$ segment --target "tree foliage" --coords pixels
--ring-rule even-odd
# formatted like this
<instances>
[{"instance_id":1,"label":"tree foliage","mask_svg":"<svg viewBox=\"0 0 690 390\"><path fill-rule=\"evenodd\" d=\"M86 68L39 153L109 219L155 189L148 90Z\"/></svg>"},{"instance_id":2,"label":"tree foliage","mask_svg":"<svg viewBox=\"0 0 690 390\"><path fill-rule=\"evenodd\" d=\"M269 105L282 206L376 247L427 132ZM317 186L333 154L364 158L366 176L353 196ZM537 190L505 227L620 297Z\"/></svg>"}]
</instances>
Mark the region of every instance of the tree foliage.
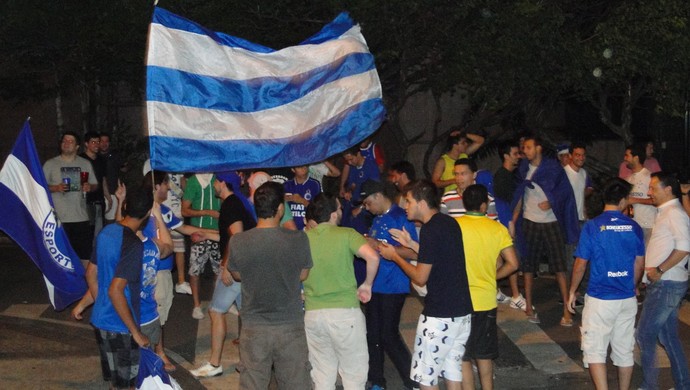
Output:
<instances>
[{"instance_id":1,"label":"tree foliage","mask_svg":"<svg viewBox=\"0 0 690 390\"><path fill-rule=\"evenodd\" d=\"M522 115L531 126L538 127L542 116L562 100L576 98L597 108L602 122L627 142L631 137L632 112L642 97L651 98L659 112L679 116L688 84L690 58L689 3L685 0L559 0L466 0L458 3L444 0L298 0L274 1L166 0L159 5L216 31L221 31L278 49L301 42L345 9L360 23L376 60L389 113L389 126L405 144L415 141L403 139L397 115L411 96L428 91L438 100L443 94L463 89L471 102L465 125L474 128ZM85 129L103 124L103 107L117 103L124 85L134 92L137 100L142 100L146 30L153 6L148 1L134 0L112 2L64 0L57 2L6 0L0 7L0 98L18 100L54 98L69 93L79 93ZM434 128L435 139L442 139L446 129Z\"/></svg>"}]
</instances>

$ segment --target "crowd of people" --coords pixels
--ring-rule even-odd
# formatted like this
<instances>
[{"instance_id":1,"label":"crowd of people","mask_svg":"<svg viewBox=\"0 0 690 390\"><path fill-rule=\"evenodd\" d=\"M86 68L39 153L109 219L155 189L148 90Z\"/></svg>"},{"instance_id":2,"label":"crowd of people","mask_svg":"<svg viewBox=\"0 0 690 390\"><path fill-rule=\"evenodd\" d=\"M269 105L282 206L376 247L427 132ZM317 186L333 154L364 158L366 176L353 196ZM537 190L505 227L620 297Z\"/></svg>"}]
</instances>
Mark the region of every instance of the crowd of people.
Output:
<instances>
[{"instance_id":1,"label":"crowd of people","mask_svg":"<svg viewBox=\"0 0 690 390\"><path fill-rule=\"evenodd\" d=\"M678 309L688 289L688 259L690 252L690 185L681 186L674 175L661 171L649 142L627 146L619 175L596 190L602 203L598 211L586 206L596 187L585 169L586 145L575 142L551 155L540 138L532 135L498 145L501 165L494 174L478 166L473 154L486 142L480 134L452 131L445 152L434 166L431 180L418 180L413 164L403 160L387 166L381 147L369 139L342 153L342 168L332 161L290 168L186 174L157 172L145 163L143 182L125 185L117 179L126 160L111 150L108 134L86 133L82 147L79 135L68 131L60 138L60 155L45 162L44 169L57 213L77 254L88 261L86 274L89 290L71 312L78 320L89 305L102 363L103 378L116 388L131 388L136 377L139 347L153 348L169 371L176 369L163 348L163 332L175 293L193 295L193 319L210 317L211 357L191 372L196 378L222 375L221 356L228 331L225 315L232 311L240 316L238 335L240 388L265 390L273 377L281 389L334 389L338 376L344 389L385 389L384 355L388 356L406 388L437 389L442 378L446 389L475 389L473 371L477 371L482 389L493 389L493 361L499 354L497 321L499 303L524 312L526 322L541 323L533 298L534 280L546 264L553 275L564 307L559 326L581 325L583 360L597 389L607 389L607 354L618 369L619 389L630 388L635 340L641 349L643 389L657 389L656 345L659 341L668 352L675 389L690 389L690 374L678 332ZM425 300L411 353L398 328L405 299L413 289ZM200 276L209 265L216 277L211 301L205 311L200 297ZM511 292L504 295L497 282L506 278ZM584 305L580 320L576 321L576 307ZM644 297L636 331L638 304Z\"/></svg>"}]
</instances>

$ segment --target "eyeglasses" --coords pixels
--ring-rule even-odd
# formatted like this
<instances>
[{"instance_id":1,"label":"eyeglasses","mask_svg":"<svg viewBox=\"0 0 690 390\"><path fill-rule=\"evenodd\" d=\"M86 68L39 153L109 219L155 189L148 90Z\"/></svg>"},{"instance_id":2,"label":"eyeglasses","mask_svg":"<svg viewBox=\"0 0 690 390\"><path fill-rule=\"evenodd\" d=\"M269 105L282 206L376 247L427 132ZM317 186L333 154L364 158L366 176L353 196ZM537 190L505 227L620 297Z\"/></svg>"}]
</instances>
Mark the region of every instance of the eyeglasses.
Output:
<instances>
[{"instance_id":1,"label":"eyeglasses","mask_svg":"<svg viewBox=\"0 0 690 390\"><path fill-rule=\"evenodd\" d=\"M100 140L90 140L89 143L92 144L100 144Z\"/></svg>"}]
</instances>

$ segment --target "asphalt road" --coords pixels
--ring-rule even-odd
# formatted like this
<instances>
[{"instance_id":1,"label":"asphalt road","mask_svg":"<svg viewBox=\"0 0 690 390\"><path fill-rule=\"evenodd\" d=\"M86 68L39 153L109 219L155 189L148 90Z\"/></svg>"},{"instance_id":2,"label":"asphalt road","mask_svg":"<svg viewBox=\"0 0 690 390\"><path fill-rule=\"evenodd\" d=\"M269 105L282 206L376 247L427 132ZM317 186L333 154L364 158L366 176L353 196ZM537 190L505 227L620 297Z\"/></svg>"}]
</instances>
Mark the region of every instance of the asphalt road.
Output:
<instances>
[{"instance_id":1,"label":"asphalt road","mask_svg":"<svg viewBox=\"0 0 690 390\"><path fill-rule=\"evenodd\" d=\"M57 313L50 306L41 274L32 262L12 243L0 242L3 260L0 284L0 388L85 389L105 389L109 387L101 379L98 354L92 329L88 322L88 310L82 323L72 320L68 309ZM536 280L535 301L542 323L537 325L526 322L523 313L499 304L499 336L500 356L496 361L496 389L585 389L593 387L587 372L582 366L579 348L579 327L565 328L559 325L562 307L558 303L555 281L551 277L543 276ZM228 338L223 356L224 375L198 381L189 374L188 370L204 362L210 353L209 328L208 318L198 321L191 318L192 303L191 296L176 294L166 332L166 348L170 357L176 362L177 369L172 375L184 389L238 389L238 374L233 370L238 358L237 347L231 344L237 329L237 316L228 315ZM411 296L406 303L400 328L404 338L411 345L422 303L420 298ZM685 302L681 310L681 336L685 343L686 355L690 355L690 303ZM401 389L400 380L389 362L385 368L389 389ZM673 387L667 362L662 355L661 388ZM211 296L212 275L206 274L202 281L202 301L209 301ZM641 381L641 368L636 365L633 378L634 389ZM609 363L609 383L615 385L615 368Z\"/></svg>"}]
</instances>

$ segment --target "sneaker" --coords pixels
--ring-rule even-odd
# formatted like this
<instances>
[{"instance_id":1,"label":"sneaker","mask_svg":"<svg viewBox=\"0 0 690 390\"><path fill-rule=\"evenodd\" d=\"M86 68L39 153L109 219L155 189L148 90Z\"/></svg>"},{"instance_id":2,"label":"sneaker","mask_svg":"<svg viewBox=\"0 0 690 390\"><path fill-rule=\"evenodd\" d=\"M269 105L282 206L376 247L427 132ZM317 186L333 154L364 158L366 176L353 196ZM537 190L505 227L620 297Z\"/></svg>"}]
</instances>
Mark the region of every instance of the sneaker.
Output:
<instances>
[{"instance_id":1,"label":"sneaker","mask_svg":"<svg viewBox=\"0 0 690 390\"><path fill-rule=\"evenodd\" d=\"M204 318L205 317L201 307L195 307L193 310L192 317L195 319L200 320Z\"/></svg>"},{"instance_id":2,"label":"sneaker","mask_svg":"<svg viewBox=\"0 0 690 390\"><path fill-rule=\"evenodd\" d=\"M510 302L510 298L507 296L499 289L497 292L496 299L498 303L503 304L507 304Z\"/></svg>"},{"instance_id":3,"label":"sneaker","mask_svg":"<svg viewBox=\"0 0 690 390\"><path fill-rule=\"evenodd\" d=\"M214 366L208 362L202 366L189 372L195 377L198 378L211 377L218 376L222 374L223 370L222 366Z\"/></svg>"},{"instance_id":4,"label":"sneaker","mask_svg":"<svg viewBox=\"0 0 690 390\"><path fill-rule=\"evenodd\" d=\"M526 301L522 295L523 294L519 294L518 298L510 298L510 307L514 309L519 309L523 311L526 311Z\"/></svg>"},{"instance_id":5,"label":"sneaker","mask_svg":"<svg viewBox=\"0 0 690 390\"><path fill-rule=\"evenodd\" d=\"M192 295L192 292L190 284L188 282L184 282L180 284L176 284L175 288L175 292L179 294L183 294Z\"/></svg>"}]
</instances>

